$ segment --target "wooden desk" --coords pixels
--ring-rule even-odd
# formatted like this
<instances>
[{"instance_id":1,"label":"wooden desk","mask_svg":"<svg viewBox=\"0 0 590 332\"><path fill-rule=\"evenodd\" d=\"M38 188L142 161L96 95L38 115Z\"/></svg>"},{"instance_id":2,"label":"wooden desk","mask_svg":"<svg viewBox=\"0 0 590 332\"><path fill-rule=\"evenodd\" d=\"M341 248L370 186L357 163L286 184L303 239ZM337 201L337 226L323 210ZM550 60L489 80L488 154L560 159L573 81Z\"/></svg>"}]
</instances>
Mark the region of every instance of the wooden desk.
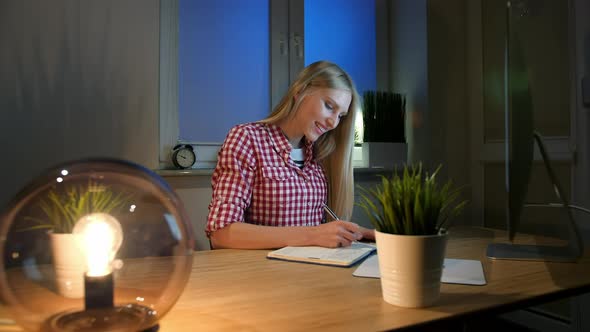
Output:
<instances>
[{"instance_id":1,"label":"wooden desk","mask_svg":"<svg viewBox=\"0 0 590 332\"><path fill-rule=\"evenodd\" d=\"M482 229L452 229L446 256L450 258L477 259L482 261L487 282L487 286L473 286L442 284L441 297L435 306L422 309L404 309L384 302L381 295L380 280L354 277L352 273L357 267L342 268L265 259L268 250L221 250L196 252L191 277L183 293L174 307L160 322L160 332L201 331L372 331L414 327L433 322L490 313L500 313L590 291L590 260L587 256L578 264L507 261L491 261L485 257L485 246L492 241L505 241L504 233ZM535 239L529 237L516 240L526 243L534 243Z\"/></svg>"},{"instance_id":2,"label":"wooden desk","mask_svg":"<svg viewBox=\"0 0 590 332\"><path fill-rule=\"evenodd\" d=\"M356 267L343 268L270 260L265 258L267 251L222 250L195 253L193 273L183 294L175 306L161 322L161 331L270 331L309 330L362 331L386 330L415 326L438 320L450 319L469 315L505 312L571 295L590 291L590 260L587 255L579 264L512 261L492 261L485 257L485 247L495 239L505 241L504 233L481 229L455 229L451 234L446 256L450 258L477 259L482 261L487 282L487 286L473 286L442 284L441 297L436 306L420 309L404 309L383 302L379 280L351 276ZM534 239L529 238L522 241L534 244Z\"/></svg>"}]
</instances>

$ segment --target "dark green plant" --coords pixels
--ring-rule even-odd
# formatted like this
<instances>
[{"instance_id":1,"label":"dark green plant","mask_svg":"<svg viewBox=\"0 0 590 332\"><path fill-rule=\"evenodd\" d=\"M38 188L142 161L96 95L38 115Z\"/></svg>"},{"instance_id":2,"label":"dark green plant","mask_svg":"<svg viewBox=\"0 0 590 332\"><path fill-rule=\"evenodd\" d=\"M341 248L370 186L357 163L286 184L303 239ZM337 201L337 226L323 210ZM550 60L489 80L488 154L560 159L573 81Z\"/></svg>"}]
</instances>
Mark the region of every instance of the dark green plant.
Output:
<instances>
[{"instance_id":1,"label":"dark green plant","mask_svg":"<svg viewBox=\"0 0 590 332\"><path fill-rule=\"evenodd\" d=\"M406 101L404 95L396 93L384 91L372 91L370 90L363 93L363 125L364 131L363 142L405 142L405 109Z\"/></svg>"},{"instance_id":2,"label":"dark green plant","mask_svg":"<svg viewBox=\"0 0 590 332\"><path fill-rule=\"evenodd\" d=\"M422 170L422 164L416 166L405 166L401 178L396 172L389 178L381 175L382 182L372 189L366 189L359 186L361 193L361 200L357 205L363 208L376 230L385 233L407 235L433 235L450 226L450 222L461 212L467 203L467 201L456 202L460 195L460 189L454 188L451 180L442 186L437 183L436 177L441 167L441 165L430 175Z\"/></svg>"},{"instance_id":3,"label":"dark green plant","mask_svg":"<svg viewBox=\"0 0 590 332\"><path fill-rule=\"evenodd\" d=\"M88 214L97 212L110 213L114 213L118 212L130 202L131 196L122 192L115 192L108 187L89 180L87 186L71 186L62 191L51 189L47 192L46 197L39 200L35 217L31 216L23 217L32 225L19 229L19 231L26 231L40 229L44 229L51 230L55 233L71 233L76 223L84 216Z\"/></svg>"}]
</instances>

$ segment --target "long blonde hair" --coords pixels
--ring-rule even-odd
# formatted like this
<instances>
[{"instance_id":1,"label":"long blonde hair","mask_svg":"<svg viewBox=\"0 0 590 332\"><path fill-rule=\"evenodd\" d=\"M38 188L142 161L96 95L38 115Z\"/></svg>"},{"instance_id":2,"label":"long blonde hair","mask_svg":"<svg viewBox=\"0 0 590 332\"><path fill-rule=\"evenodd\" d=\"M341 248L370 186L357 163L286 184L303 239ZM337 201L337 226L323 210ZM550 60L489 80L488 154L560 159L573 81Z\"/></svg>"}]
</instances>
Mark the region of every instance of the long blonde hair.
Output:
<instances>
[{"instance_id":1,"label":"long blonde hair","mask_svg":"<svg viewBox=\"0 0 590 332\"><path fill-rule=\"evenodd\" d=\"M298 109L302 98L294 98L299 95L305 95L308 89L323 88L342 89L350 91L352 99L346 116L342 118L336 128L320 136L314 144L314 158L322 164L327 174L328 182L328 203L337 214L344 220L349 220L352 215L354 200L354 180L352 164L352 152L354 144L354 126L357 113L360 107L360 99L354 83L351 78L345 71L335 64L327 61L318 61L309 65L300 72L297 78L290 86L286 93L270 115L260 122L275 124L294 116Z\"/></svg>"}]
</instances>

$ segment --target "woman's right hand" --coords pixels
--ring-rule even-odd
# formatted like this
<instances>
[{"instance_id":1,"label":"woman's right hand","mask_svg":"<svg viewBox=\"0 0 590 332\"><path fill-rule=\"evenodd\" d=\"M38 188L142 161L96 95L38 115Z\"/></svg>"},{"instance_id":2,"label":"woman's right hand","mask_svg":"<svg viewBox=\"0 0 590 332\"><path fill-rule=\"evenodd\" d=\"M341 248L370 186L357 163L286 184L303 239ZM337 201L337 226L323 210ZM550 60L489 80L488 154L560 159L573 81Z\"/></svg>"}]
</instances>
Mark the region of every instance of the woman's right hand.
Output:
<instances>
[{"instance_id":1,"label":"woman's right hand","mask_svg":"<svg viewBox=\"0 0 590 332\"><path fill-rule=\"evenodd\" d=\"M314 232L313 243L318 246L334 248L350 246L352 242L362 239L363 236L360 228L358 224L347 221L340 220L336 220L315 227Z\"/></svg>"}]
</instances>

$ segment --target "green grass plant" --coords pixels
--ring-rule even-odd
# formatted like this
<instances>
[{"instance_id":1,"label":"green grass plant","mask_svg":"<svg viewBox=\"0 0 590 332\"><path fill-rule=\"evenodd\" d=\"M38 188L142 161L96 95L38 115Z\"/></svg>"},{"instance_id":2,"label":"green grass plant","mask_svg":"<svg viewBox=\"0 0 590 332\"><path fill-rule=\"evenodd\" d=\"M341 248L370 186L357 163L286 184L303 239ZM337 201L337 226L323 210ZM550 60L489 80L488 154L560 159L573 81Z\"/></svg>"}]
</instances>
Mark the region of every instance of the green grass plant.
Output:
<instances>
[{"instance_id":1,"label":"green grass plant","mask_svg":"<svg viewBox=\"0 0 590 332\"><path fill-rule=\"evenodd\" d=\"M60 192L54 188L47 191L46 197L40 199L36 207L38 209L34 216L27 216L23 218L31 225L18 230L23 231L42 229L52 230L55 233L71 233L76 223L84 216L95 212L112 213L118 212L130 202L131 196L121 192L116 192L106 186L90 180L87 185L73 185Z\"/></svg>"},{"instance_id":2,"label":"green grass plant","mask_svg":"<svg viewBox=\"0 0 590 332\"><path fill-rule=\"evenodd\" d=\"M372 188L368 189L358 186L361 191L361 200L357 205L363 208L376 230L385 233L405 235L435 235L449 228L452 220L463 210L467 203L465 200L458 202L461 193L459 188L455 188L450 180L442 186L437 183L437 175L441 168L440 165L431 175L424 171L421 163L415 166L405 166L401 178L396 170L391 177L381 176L381 183Z\"/></svg>"}]
</instances>

